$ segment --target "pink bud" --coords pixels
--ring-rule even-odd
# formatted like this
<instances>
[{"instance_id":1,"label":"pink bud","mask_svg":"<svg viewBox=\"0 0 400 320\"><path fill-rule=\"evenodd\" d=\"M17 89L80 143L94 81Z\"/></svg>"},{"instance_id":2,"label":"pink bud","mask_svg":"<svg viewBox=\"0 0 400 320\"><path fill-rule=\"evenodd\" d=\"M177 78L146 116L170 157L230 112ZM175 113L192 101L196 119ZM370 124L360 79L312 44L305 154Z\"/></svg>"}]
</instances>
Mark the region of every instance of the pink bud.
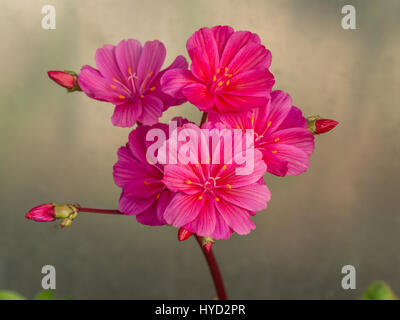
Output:
<instances>
[{"instance_id":1,"label":"pink bud","mask_svg":"<svg viewBox=\"0 0 400 320\"><path fill-rule=\"evenodd\" d=\"M328 132L337 126L338 122L334 120L326 119L317 119L315 123L315 134L320 134Z\"/></svg>"},{"instance_id":2,"label":"pink bud","mask_svg":"<svg viewBox=\"0 0 400 320\"><path fill-rule=\"evenodd\" d=\"M32 209L27 213L25 217L32 220L39 222L47 222L56 220L54 207L56 207L52 204L42 204Z\"/></svg>"},{"instance_id":3,"label":"pink bud","mask_svg":"<svg viewBox=\"0 0 400 320\"><path fill-rule=\"evenodd\" d=\"M184 241L188 239L193 233L189 231L182 227L181 227L178 232L178 240L180 241Z\"/></svg>"},{"instance_id":4,"label":"pink bud","mask_svg":"<svg viewBox=\"0 0 400 320\"><path fill-rule=\"evenodd\" d=\"M310 116L308 117L307 118L307 125L309 130L314 134L320 134L325 133L333 129L338 123L337 121L328 119L321 118L320 116Z\"/></svg>"},{"instance_id":5,"label":"pink bud","mask_svg":"<svg viewBox=\"0 0 400 320\"><path fill-rule=\"evenodd\" d=\"M78 85L77 84L77 77L76 73L68 71L48 71L48 76L55 82L59 85L69 90L70 91L80 90Z\"/></svg>"}]
</instances>

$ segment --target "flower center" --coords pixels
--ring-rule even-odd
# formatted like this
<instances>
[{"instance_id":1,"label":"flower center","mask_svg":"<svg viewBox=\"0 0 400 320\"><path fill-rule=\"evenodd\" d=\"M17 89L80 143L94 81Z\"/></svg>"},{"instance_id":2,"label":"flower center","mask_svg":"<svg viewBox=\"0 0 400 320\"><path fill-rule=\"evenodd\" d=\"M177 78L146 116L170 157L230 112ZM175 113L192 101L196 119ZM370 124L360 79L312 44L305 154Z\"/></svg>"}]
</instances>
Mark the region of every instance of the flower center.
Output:
<instances>
[{"instance_id":1,"label":"flower center","mask_svg":"<svg viewBox=\"0 0 400 320\"><path fill-rule=\"evenodd\" d=\"M212 79L211 88L214 92L224 88L225 87L230 85L230 78L234 75L230 73L229 74L227 66L226 68L225 66L224 71L225 72L221 72L220 68L217 69L215 74L214 74Z\"/></svg>"}]
</instances>

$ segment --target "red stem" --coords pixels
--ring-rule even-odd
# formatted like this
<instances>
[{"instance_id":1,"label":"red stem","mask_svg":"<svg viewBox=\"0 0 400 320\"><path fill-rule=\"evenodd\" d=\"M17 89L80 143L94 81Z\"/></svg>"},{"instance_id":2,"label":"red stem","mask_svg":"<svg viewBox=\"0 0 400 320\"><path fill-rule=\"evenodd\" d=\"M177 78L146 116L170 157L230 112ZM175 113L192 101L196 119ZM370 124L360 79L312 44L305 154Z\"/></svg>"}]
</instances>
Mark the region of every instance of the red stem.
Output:
<instances>
[{"instance_id":1,"label":"red stem","mask_svg":"<svg viewBox=\"0 0 400 320\"><path fill-rule=\"evenodd\" d=\"M93 208L89 208L77 207L77 209L81 212L95 213L106 214L112 214L123 215L123 213L117 210L99 209Z\"/></svg>"},{"instance_id":2,"label":"red stem","mask_svg":"<svg viewBox=\"0 0 400 320\"><path fill-rule=\"evenodd\" d=\"M209 267L217 294L219 300L227 300L227 297L221 273L214 255L211 248L208 252L202 245L202 242L200 237L197 236L195 237L205 257Z\"/></svg>"}]
</instances>

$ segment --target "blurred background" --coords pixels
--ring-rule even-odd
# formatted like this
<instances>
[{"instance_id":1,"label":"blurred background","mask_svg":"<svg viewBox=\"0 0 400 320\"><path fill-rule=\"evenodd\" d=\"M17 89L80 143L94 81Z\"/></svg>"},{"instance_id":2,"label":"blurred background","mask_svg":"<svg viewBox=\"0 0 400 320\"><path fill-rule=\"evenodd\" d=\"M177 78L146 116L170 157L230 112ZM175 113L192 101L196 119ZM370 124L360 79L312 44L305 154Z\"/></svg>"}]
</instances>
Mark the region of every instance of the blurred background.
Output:
<instances>
[{"instance_id":1,"label":"blurred background","mask_svg":"<svg viewBox=\"0 0 400 320\"><path fill-rule=\"evenodd\" d=\"M276 88L289 92L295 104L307 115L318 114L341 122L334 131L316 138L316 147L309 170L300 176L281 178L266 174L265 179L272 193L268 209L253 218L258 228L247 236L233 236L229 241L217 241L214 249L225 279L229 297L236 299L357 299L373 280L384 280L400 295L400 217L399 213L400 143L400 67L399 63L400 49L400 4L399 0L327 1L306 0L286 1L249 0L89 1L48 0L44 1L2 0L0 14L1 60L0 103L0 289L15 290L30 298L41 289L42 265L55 265L57 275L57 296L85 299L207 299L215 297L209 270L194 239L178 243L175 229L168 227L147 227L139 224L134 217L81 214L71 227L63 230L55 223L41 224L26 220L23 215L32 207L45 202L78 203L85 207L116 208L120 193L112 179L112 166L117 161L116 150L127 141L129 129L113 127L110 120L114 106L90 99L82 93L68 93L47 78L47 70L79 70L83 64L94 65L95 50L105 44L117 44L121 39L160 40L167 46L166 66L179 54L187 55L185 44L188 37L200 27L229 24L237 30L250 30L258 34L273 56L272 70L276 79ZM177 114L198 122L201 116L195 107L185 104L169 109L162 118L165 122ZM343 30L341 9L347 3L356 7L357 30ZM343 290L341 268L350 263L357 271L357 290ZM56 30L43 30L41 9L46 3L56 7Z\"/></svg>"}]
</instances>

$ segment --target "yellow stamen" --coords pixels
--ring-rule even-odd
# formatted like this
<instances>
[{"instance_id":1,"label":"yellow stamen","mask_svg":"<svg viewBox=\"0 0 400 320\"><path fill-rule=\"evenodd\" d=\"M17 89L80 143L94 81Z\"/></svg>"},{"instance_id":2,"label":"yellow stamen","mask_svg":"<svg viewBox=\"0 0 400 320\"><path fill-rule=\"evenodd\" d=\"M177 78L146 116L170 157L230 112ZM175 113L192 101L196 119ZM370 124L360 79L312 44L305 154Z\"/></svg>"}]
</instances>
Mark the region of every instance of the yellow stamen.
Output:
<instances>
[{"instance_id":1,"label":"yellow stamen","mask_svg":"<svg viewBox=\"0 0 400 320\"><path fill-rule=\"evenodd\" d=\"M270 120L267 124L268 128L269 127L271 126L271 122Z\"/></svg>"},{"instance_id":2,"label":"yellow stamen","mask_svg":"<svg viewBox=\"0 0 400 320\"><path fill-rule=\"evenodd\" d=\"M228 189L231 189L232 188L230 184L227 184Z\"/></svg>"},{"instance_id":3,"label":"yellow stamen","mask_svg":"<svg viewBox=\"0 0 400 320\"><path fill-rule=\"evenodd\" d=\"M187 184L190 184L193 183L189 180L186 181Z\"/></svg>"},{"instance_id":4,"label":"yellow stamen","mask_svg":"<svg viewBox=\"0 0 400 320\"><path fill-rule=\"evenodd\" d=\"M226 73L228 70L228 68L226 66L224 70L225 70Z\"/></svg>"},{"instance_id":5,"label":"yellow stamen","mask_svg":"<svg viewBox=\"0 0 400 320\"><path fill-rule=\"evenodd\" d=\"M218 74L220 71L219 67L216 71Z\"/></svg>"},{"instance_id":6,"label":"yellow stamen","mask_svg":"<svg viewBox=\"0 0 400 320\"><path fill-rule=\"evenodd\" d=\"M204 197L201 196L199 196L198 199L200 200Z\"/></svg>"},{"instance_id":7,"label":"yellow stamen","mask_svg":"<svg viewBox=\"0 0 400 320\"><path fill-rule=\"evenodd\" d=\"M230 83L230 80L227 80L226 83L227 87Z\"/></svg>"},{"instance_id":8,"label":"yellow stamen","mask_svg":"<svg viewBox=\"0 0 400 320\"><path fill-rule=\"evenodd\" d=\"M117 88L116 87L115 85L111 84L110 83L110 87L113 89Z\"/></svg>"},{"instance_id":9,"label":"yellow stamen","mask_svg":"<svg viewBox=\"0 0 400 320\"><path fill-rule=\"evenodd\" d=\"M227 166L225 165L224 164L223 169L226 170Z\"/></svg>"},{"instance_id":10,"label":"yellow stamen","mask_svg":"<svg viewBox=\"0 0 400 320\"><path fill-rule=\"evenodd\" d=\"M128 71L131 75L132 71L132 70L129 66Z\"/></svg>"},{"instance_id":11,"label":"yellow stamen","mask_svg":"<svg viewBox=\"0 0 400 320\"><path fill-rule=\"evenodd\" d=\"M252 118L250 119L252 124L254 124L254 117L250 117Z\"/></svg>"},{"instance_id":12,"label":"yellow stamen","mask_svg":"<svg viewBox=\"0 0 400 320\"><path fill-rule=\"evenodd\" d=\"M160 193L157 194L157 199L161 198L160 197Z\"/></svg>"},{"instance_id":13,"label":"yellow stamen","mask_svg":"<svg viewBox=\"0 0 400 320\"><path fill-rule=\"evenodd\" d=\"M216 75L213 76L213 81L215 82L217 78L216 79Z\"/></svg>"},{"instance_id":14,"label":"yellow stamen","mask_svg":"<svg viewBox=\"0 0 400 320\"><path fill-rule=\"evenodd\" d=\"M139 97L143 99L144 97L144 95L142 95Z\"/></svg>"},{"instance_id":15,"label":"yellow stamen","mask_svg":"<svg viewBox=\"0 0 400 320\"><path fill-rule=\"evenodd\" d=\"M223 82L221 80L218 84L219 87L222 86Z\"/></svg>"},{"instance_id":16,"label":"yellow stamen","mask_svg":"<svg viewBox=\"0 0 400 320\"><path fill-rule=\"evenodd\" d=\"M280 139L281 138L277 138L273 140L276 142L278 142Z\"/></svg>"},{"instance_id":17,"label":"yellow stamen","mask_svg":"<svg viewBox=\"0 0 400 320\"><path fill-rule=\"evenodd\" d=\"M113 81L116 82L117 82L117 80L114 76Z\"/></svg>"},{"instance_id":18,"label":"yellow stamen","mask_svg":"<svg viewBox=\"0 0 400 320\"><path fill-rule=\"evenodd\" d=\"M197 163L194 165L197 167L199 167L199 164Z\"/></svg>"},{"instance_id":19,"label":"yellow stamen","mask_svg":"<svg viewBox=\"0 0 400 320\"><path fill-rule=\"evenodd\" d=\"M238 126L237 124L236 129L240 129L239 124Z\"/></svg>"},{"instance_id":20,"label":"yellow stamen","mask_svg":"<svg viewBox=\"0 0 400 320\"><path fill-rule=\"evenodd\" d=\"M150 78L152 76L154 72L152 70L149 74Z\"/></svg>"},{"instance_id":21,"label":"yellow stamen","mask_svg":"<svg viewBox=\"0 0 400 320\"><path fill-rule=\"evenodd\" d=\"M118 97L121 99L125 99L125 96L121 95Z\"/></svg>"},{"instance_id":22,"label":"yellow stamen","mask_svg":"<svg viewBox=\"0 0 400 320\"><path fill-rule=\"evenodd\" d=\"M273 150L272 153L275 154L277 153L277 150Z\"/></svg>"},{"instance_id":23,"label":"yellow stamen","mask_svg":"<svg viewBox=\"0 0 400 320\"><path fill-rule=\"evenodd\" d=\"M217 196L215 200L218 202L220 201L220 200Z\"/></svg>"},{"instance_id":24,"label":"yellow stamen","mask_svg":"<svg viewBox=\"0 0 400 320\"><path fill-rule=\"evenodd\" d=\"M156 90L156 87L154 86L149 90L152 91Z\"/></svg>"}]
</instances>

